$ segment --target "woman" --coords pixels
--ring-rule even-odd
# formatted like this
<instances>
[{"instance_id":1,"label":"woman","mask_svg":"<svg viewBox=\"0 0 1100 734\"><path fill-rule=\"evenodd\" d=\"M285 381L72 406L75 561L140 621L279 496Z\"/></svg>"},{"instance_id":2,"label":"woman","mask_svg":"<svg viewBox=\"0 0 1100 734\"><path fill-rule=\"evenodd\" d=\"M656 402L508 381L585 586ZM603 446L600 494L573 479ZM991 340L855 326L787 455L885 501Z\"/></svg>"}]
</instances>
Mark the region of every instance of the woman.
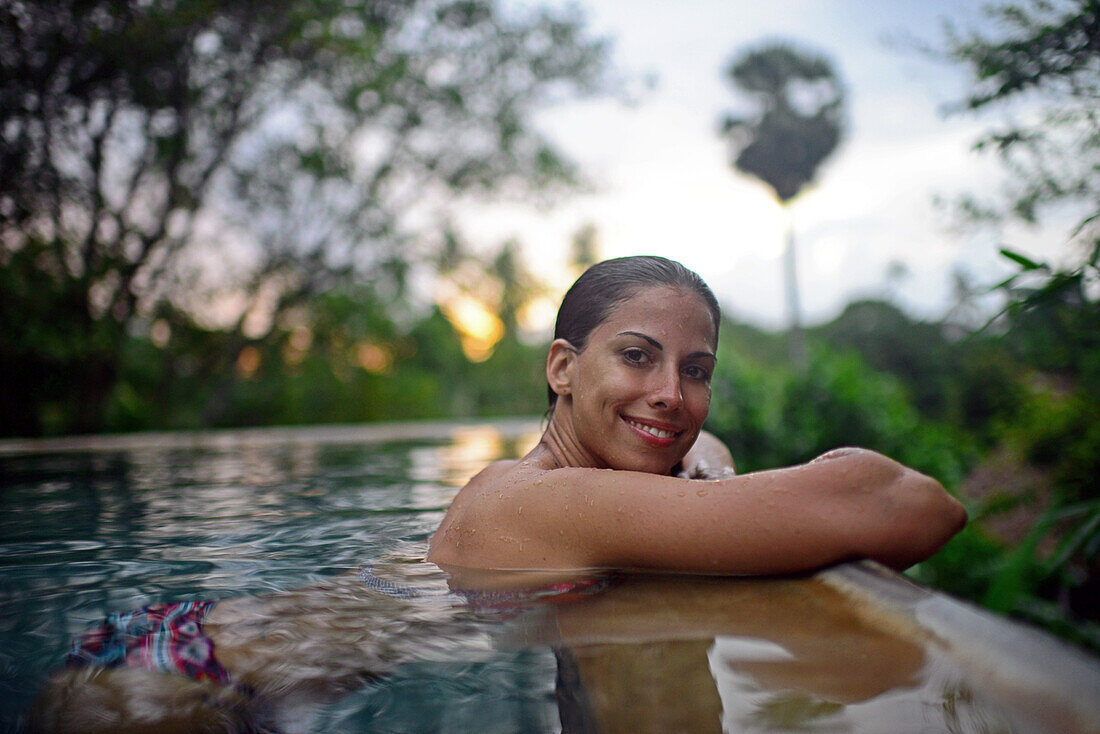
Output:
<instances>
[{"instance_id":1,"label":"woman","mask_svg":"<svg viewBox=\"0 0 1100 734\"><path fill-rule=\"evenodd\" d=\"M428 559L448 570L626 568L738 574L764 574L802 571L851 558L870 558L900 570L930 556L966 523L965 510L935 481L872 451L848 448L830 452L805 465L737 476L727 448L701 429L709 410L720 314L714 295L698 276L677 263L659 257L628 257L598 263L583 274L564 297L546 364L551 409L549 423L539 444L521 460L495 462L473 478L459 493L432 540Z\"/></svg>"}]
</instances>

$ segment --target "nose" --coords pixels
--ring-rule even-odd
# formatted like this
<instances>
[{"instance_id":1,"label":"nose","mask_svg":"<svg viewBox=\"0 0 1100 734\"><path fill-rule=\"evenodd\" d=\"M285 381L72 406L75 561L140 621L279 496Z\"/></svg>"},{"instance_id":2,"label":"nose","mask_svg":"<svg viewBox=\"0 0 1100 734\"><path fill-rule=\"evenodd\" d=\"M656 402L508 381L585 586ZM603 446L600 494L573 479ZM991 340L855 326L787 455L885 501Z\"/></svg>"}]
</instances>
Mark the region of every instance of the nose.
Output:
<instances>
[{"instance_id":1,"label":"nose","mask_svg":"<svg viewBox=\"0 0 1100 734\"><path fill-rule=\"evenodd\" d=\"M649 404L653 407L662 408L668 410L678 410L683 402L679 369L660 370L654 377L655 382L652 386L649 398Z\"/></svg>"}]
</instances>

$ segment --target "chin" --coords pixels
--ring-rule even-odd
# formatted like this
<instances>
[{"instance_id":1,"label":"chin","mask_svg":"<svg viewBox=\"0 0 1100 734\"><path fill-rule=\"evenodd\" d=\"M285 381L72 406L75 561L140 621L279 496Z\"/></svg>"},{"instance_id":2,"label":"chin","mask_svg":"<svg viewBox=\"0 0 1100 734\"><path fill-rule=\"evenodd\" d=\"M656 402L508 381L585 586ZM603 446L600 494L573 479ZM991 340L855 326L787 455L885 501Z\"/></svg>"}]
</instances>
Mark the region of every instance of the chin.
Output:
<instances>
[{"instance_id":1,"label":"chin","mask_svg":"<svg viewBox=\"0 0 1100 734\"><path fill-rule=\"evenodd\" d=\"M619 464L612 467L616 469L669 476L672 472L672 469L680 463L682 455L669 463L669 459L652 457L650 458L628 458Z\"/></svg>"}]
</instances>

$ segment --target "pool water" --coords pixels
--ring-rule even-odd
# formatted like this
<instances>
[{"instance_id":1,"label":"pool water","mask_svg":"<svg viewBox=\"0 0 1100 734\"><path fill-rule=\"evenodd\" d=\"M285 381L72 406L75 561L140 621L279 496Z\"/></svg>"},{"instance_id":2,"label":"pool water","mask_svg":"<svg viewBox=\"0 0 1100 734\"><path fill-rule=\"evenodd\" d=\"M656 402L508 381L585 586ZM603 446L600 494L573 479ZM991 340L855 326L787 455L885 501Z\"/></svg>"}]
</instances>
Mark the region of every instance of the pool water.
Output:
<instances>
[{"instance_id":1,"label":"pool water","mask_svg":"<svg viewBox=\"0 0 1100 734\"><path fill-rule=\"evenodd\" d=\"M20 713L50 672L62 663L74 637L109 614L163 601L214 599L266 594L305 586L343 574L406 543L424 544L459 487L488 461L525 452L536 436L537 422L519 421L491 427L454 425L252 431L194 436L152 436L0 446L0 731L15 730ZM374 717L392 696L413 696L406 670L384 692L357 702ZM502 658L476 661L482 670L457 677L466 683L501 675ZM453 672L424 686L417 695L439 700L430 690L453 676Z\"/></svg>"},{"instance_id":2,"label":"pool water","mask_svg":"<svg viewBox=\"0 0 1100 734\"><path fill-rule=\"evenodd\" d=\"M722 579L692 576L620 574L585 595L481 606L450 590L446 574L421 560L427 541L458 489L490 460L520 456L537 440L537 420L482 424L420 424L139 436L0 445L0 731L20 731L23 714L38 694L54 709L71 697L77 707L99 699L47 684L58 676L74 638L109 614L167 601L221 599L209 626L231 630L241 649L254 652L239 662L231 645L215 650L252 690L225 693L226 705L245 718L226 730L297 732L822 731L837 732L1097 732L1100 664L1076 651L893 577L856 566L792 579ZM172 695L210 696L199 685L166 673L143 673L127 695L148 691L150 709L161 681L172 680Z\"/></svg>"}]
</instances>

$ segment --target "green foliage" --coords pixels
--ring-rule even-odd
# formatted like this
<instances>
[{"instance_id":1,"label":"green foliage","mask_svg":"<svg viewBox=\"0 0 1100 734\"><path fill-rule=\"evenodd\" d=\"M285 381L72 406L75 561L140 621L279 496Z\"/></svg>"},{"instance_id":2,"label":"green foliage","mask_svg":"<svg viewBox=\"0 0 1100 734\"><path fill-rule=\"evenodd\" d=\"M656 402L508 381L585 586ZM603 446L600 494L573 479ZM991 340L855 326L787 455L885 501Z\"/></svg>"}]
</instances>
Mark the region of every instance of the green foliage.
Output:
<instances>
[{"instance_id":1,"label":"green foliage","mask_svg":"<svg viewBox=\"0 0 1100 734\"><path fill-rule=\"evenodd\" d=\"M129 336L164 308L207 322L234 301L243 316L226 338L239 350L244 343L243 314L264 309L283 314L317 294L351 283L370 286L392 299L400 296L413 263L431 260L452 199L501 191L550 194L567 188L576 177L572 167L529 122L534 109L558 98L607 90L607 47L589 36L573 10L503 8L497 0L383 0L365 3L296 0L200 2L109 0L36 2L0 1L0 278L28 292L8 300L0 356L15 397L0 429L4 435L101 429ZM51 381L61 387L41 396L38 386ZM202 370L219 362L197 359Z\"/></svg>"},{"instance_id":2,"label":"green foliage","mask_svg":"<svg viewBox=\"0 0 1100 734\"><path fill-rule=\"evenodd\" d=\"M724 347L714 381L714 399L708 427L729 445L741 472L805 462L831 449L846 446L860 446L877 450L956 486L972 456L959 436L948 427L922 418L911 402L898 379L870 369L855 353L841 353L816 344L805 371L753 363L750 359L735 356L736 347Z\"/></svg>"},{"instance_id":3,"label":"green foliage","mask_svg":"<svg viewBox=\"0 0 1100 734\"><path fill-rule=\"evenodd\" d=\"M1002 339L972 334L961 342L952 324L914 321L893 304L877 301L859 301L850 304L834 321L808 331L811 335L832 345L856 350L871 369L891 374L901 382L919 413L925 418L959 426L980 445L988 447L1000 439L999 426L1013 415L1023 400L1024 371L1012 358Z\"/></svg>"},{"instance_id":4,"label":"green foliage","mask_svg":"<svg viewBox=\"0 0 1100 734\"><path fill-rule=\"evenodd\" d=\"M1020 271L997 286L1007 297L1007 305L1000 316L1010 330L1008 342L1017 355L1045 372L1070 376L1083 380L1090 389L1100 388L1100 303L1095 291L1100 285L1100 236L1094 236L1087 255L1076 267L1058 268L1047 263L1037 263L1005 248L1002 253L1020 266Z\"/></svg>"},{"instance_id":5,"label":"green foliage","mask_svg":"<svg viewBox=\"0 0 1100 734\"><path fill-rule=\"evenodd\" d=\"M530 415L543 411L544 378L540 367L544 346L526 346L510 335L498 343L489 359L475 365L466 358L454 326L437 310L403 328L388 315L389 310L370 289L358 288L331 292L294 312L294 318L261 339L239 341L227 331L201 328L181 313L165 314L157 329L171 321L172 338L159 347L148 337L133 337L125 344L122 374L108 400L104 430L119 431L336 423L496 415Z\"/></svg>"},{"instance_id":6,"label":"green foliage","mask_svg":"<svg viewBox=\"0 0 1100 734\"><path fill-rule=\"evenodd\" d=\"M71 280L54 278L40 267L41 258L49 255L49 245L34 239L16 253L0 253L0 372L5 387L0 392L0 435L33 435L43 432L87 430L98 425L101 418L94 396L101 394L115 379L115 368L110 358L125 337L107 315L94 316L81 308L84 299L83 284Z\"/></svg>"},{"instance_id":7,"label":"green foliage","mask_svg":"<svg viewBox=\"0 0 1100 734\"><path fill-rule=\"evenodd\" d=\"M983 343L983 361L1014 364L1012 371L1001 370L999 382L1015 375L1014 397L996 406L990 420L975 426L995 448L983 463L1005 462L1016 471L1002 477L1003 487L978 498L978 525L989 531L980 541L996 551L968 570L950 546L925 566L941 565L951 572L932 574L948 588L963 583L966 595L994 608L1033 620L1073 640L1100 650L1100 555L1100 503L1096 492L1100 450L1100 303L1097 299L1100 207L1100 120L1095 111L1100 91L1100 4L1094 0L1030 0L986 6L991 22L987 30L963 32L947 27L945 54L970 70L972 88L958 108L978 112L993 110L1017 113L976 142L975 149L998 154L1008 174L999 197L980 202L971 196L962 202L963 212L978 222L1013 220L1034 224L1049 212L1078 214L1082 221L1069 238L1080 264L1060 268L1005 247L1001 253L1018 268L1017 273L995 287L1006 298L1006 308L973 343ZM1025 520L1024 529L998 530L998 524L1011 515Z\"/></svg>"},{"instance_id":8,"label":"green foliage","mask_svg":"<svg viewBox=\"0 0 1100 734\"><path fill-rule=\"evenodd\" d=\"M1001 318L1006 329L1005 341L1016 356L1035 368L1031 388L1013 423L1003 428L1004 439L1023 461L1042 469L1050 479L1050 498L1045 512L1032 526L1026 537L1004 560L993 576L984 602L995 608L1016 613L1055 627L1066 627L1066 619L1075 615L1091 621L1076 625L1076 636L1100 650L1100 605L1095 602L1100 585L1100 499L1097 492L1097 478L1100 474L1100 302L1098 296L1100 245L1098 238L1085 262L1074 268L1063 269L1005 253L1021 270L999 286L1011 299Z\"/></svg>"},{"instance_id":9,"label":"green foliage","mask_svg":"<svg viewBox=\"0 0 1100 734\"><path fill-rule=\"evenodd\" d=\"M990 608L1034 621L1078 643L1100 650L1100 603L1100 506L1096 477L1100 475L1100 398L1097 391L1098 309L1094 250L1086 262L1077 268L1061 269L1010 252L1005 255L1019 267L1019 273L998 286L1009 297L1008 306L997 320L998 338L984 337L999 348L998 362L1016 364L1015 398L1002 406L999 417L981 428L1003 462L1007 456L1009 473L1001 472L1001 482L978 493L972 504L973 524L958 541L921 566L919 578L981 602Z\"/></svg>"},{"instance_id":10,"label":"green foliage","mask_svg":"<svg viewBox=\"0 0 1100 734\"><path fill-rule=\"evenodd\" d=\"M847 347L858 351L869 366L877 371L890 373L901 379L921 413L937 419L945 418L951 408L950 383L954 380L956 361L952 346L939 324L916 323L893 305L879 301L858 301L848 305L834 321L811 332L834 345Z\"/></svg>"},{"instance_id":11,"label":"green foliage","mask_svg":"<svg viewBox=\"0 0 1100 734\"><path fill-rule=\"evenodd\" d=\"M1100 91L1100 4L1094 0L1032 0L1016 3L998 3L987 6L991 30L963 32L948 26L945 54L971 71L972 91L957 107L971 111L1012 108L1023 112L1017 121L1001 124L976 143L976 150L995 152L1008 169L1003 192L997 201L964 200L963 209L979 219L1015 218L1035 223L1045 210L1068 203L1083 209L1086 217L1095 217L1100 196L1100 120L1095 112Z\"/></svg>"}]
</instances>

